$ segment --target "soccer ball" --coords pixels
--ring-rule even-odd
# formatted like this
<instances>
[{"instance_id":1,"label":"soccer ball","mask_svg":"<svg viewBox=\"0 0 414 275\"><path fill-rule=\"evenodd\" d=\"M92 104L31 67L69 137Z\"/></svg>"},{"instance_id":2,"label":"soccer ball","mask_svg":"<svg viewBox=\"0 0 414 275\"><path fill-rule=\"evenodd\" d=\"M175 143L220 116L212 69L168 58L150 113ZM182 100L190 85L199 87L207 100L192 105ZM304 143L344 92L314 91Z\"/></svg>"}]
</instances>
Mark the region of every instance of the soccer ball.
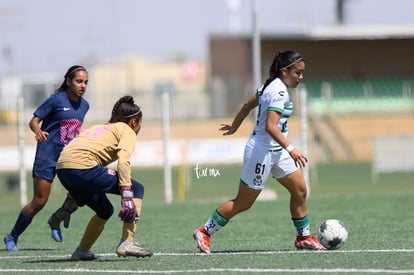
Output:
<instances>
[{"instance_id":1,"label":"soccer ball","mask_svg":"<svg viewBox=\"0 0 414 275\"><path fill-rule=\"evenodd\" d=\"M335 219L328 219L323 222L320 226L318 230L318 240L325 248L329 250L333 250L338 249L344 245L347 240L348 236L348 232L343 222L339 220Z\"/></svg>"}]
</instances>

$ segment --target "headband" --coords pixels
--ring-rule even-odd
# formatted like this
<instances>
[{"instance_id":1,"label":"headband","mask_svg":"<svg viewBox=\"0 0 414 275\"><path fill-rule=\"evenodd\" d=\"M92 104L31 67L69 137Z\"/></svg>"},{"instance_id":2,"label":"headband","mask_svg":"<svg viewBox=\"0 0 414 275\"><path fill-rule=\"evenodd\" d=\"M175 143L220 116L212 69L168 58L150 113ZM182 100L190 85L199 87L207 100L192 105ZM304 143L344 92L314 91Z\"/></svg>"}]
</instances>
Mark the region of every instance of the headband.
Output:
<instances>
[{"instance_id":1,"label":"headband","mask_svg":"<svg viewBox=\"0 0 414 275\"><path fill-rule=\"evenodd\" d=\"M121 116L124 118L128 118L133 117L139 114L140 112L141 114L141 110L138 110L138 111L132 114L125 116Z\"/></svg>"},{"instance_id":2,"label":"headband","mask_svg":"<svg viewBox=\"0 0 414 275\"><path fill-rule=\"evenodd\" d=\"M286 68L288 68L292 66L298 62L304 59L301 57L295 60L295 61L284 67L281 69Z\"/></svg>"},{"instance_id":3,"label":"headband","mask_svg":"<svg viewBox=\"0 0 414 275\"><path fill-rule=\"evenodd\" d=\"M71 75L75 72L81 70L86 71L86 69L82 66L78 66L74 68L67 73L65 77L69 77Z\"/></svg>"}]
</instances>

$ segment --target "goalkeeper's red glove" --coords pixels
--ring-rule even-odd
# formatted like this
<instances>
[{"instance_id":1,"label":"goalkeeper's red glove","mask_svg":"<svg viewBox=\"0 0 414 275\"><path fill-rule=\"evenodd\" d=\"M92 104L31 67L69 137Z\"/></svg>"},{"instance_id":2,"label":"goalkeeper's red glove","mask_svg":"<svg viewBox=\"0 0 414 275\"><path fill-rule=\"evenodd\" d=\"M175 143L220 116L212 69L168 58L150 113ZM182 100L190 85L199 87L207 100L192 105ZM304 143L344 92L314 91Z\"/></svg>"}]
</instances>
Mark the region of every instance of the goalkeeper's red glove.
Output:
<instances>
[{"instance_id":1,"label":"goalkeeper's red glove","mask_svg":"<svg viewBox=\"0 0 414 275\"><path fill-rule=\"evenodd\" d=\"M118 215L121 219L123 221L127 222L131 222L135 220L136 216L136 210L135 205L132 199L133 199L133 193L130 187L124 186L122 186L120 191L121 199L121 209Z\"/></svg>"}]
</instances>

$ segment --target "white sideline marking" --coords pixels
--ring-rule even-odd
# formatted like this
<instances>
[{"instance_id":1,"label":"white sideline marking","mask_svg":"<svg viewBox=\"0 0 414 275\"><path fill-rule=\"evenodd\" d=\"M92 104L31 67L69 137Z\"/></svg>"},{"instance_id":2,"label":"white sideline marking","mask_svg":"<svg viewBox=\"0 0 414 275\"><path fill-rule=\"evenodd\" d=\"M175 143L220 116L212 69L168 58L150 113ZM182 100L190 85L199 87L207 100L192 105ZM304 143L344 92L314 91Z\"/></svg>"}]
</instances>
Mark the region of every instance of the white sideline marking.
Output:
<instances>
[{"instance_id":1,"label":"white sideline marking","mask_svg":"<svg viewBox=\"0 0 414 275\"><path fill-rule=\"evenodd\" d=\"M108 270L86 269L40 269L36 270L16 269L0 269L0 273L3 272L43 272L65 272L70 273L74 272L91 273L122 273L145 274L161 274L184 273L217 272L229 272L252 273L261 273L265 272L280 273L307 273L305 274L314 273L381 273L404 274L410 274L414 273L414 270L402 270L380 269L347 269L343 268L325 269L249 269L227 268L212 268L210 269L198 269L176 270Z\"/></svg>"},{"instance_id":2,"label":"white sideline marking","mask_svg":"<svg viewBox=\"0 0 414 275\"><path fill-rule=\"evenodd\" d=\"M70 273L123 273L127 274L131 273L136 274L175 274L179 273L222 272L249 273L308 273L306 274L315 273L377 273L400 274L414 274L414 269L407 270L401 269L358 269L354 268L310 269L289 269L265 268L261 269L257 268L252 269L226 268L196 269L168 270L118 270L82 269L83 268L75 269L71 268L55 269L4 269L0 268L0 273L53 273L57 272ZM219 252L208 255L197 252L191 253L154 253L154 256L197 256L232 255L260 255L283 254L319 253L413 253L414 249L382 249L380 250L343 250L321 251L304 251L300 250L290 251L261 251L239 252ZM11 259L46 258L70 258L69 254L65 255L49 255L27 256L19 256L15 255L5 256L0 256L0 259ZM116 253L108 253L106 254L99 254L97 255L116 257Z\"/></svg>"},{"instance_id":3,"label":"white sideline marking","mask_svg":"<svg viewBox=\"0 0 414 275\"><path fill-rule=\"evenodd\" d=\"M315 253L410 253L414 252L414 249L381 249L379 250L339 250L317 251L300 250L284 251L245 251L240 252L236 251L234 252L230 251L226 252L213 252L209 255L197 252L189 253L168 253L170 252L162 253L154 253L154 256L198 256L231 255L262 255L285 254L292 254ZM70 258L71 254L65 255L34 255L20 256L16 255L4 256L0 256L0 259L7 259L14 258L12 259L43 258ZM104 254L96 253L97 255L102 256L118 256L114 253L108 253Z\"/></svg>"}]
</instances>

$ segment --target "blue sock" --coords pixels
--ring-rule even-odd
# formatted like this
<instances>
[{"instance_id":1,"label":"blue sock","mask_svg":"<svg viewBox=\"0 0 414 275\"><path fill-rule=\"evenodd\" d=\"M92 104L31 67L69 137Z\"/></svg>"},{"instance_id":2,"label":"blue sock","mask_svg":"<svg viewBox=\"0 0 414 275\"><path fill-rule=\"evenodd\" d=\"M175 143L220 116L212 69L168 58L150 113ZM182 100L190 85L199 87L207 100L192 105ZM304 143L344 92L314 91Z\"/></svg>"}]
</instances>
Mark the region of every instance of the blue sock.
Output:
<instances>
[{"instance_id":1,"label":"blue sock","mask_svg":"<svg viewBox=\"0 0 414 275\"><path fill-rule=\"evenodd\" d=\"M27 216L22 212L21 211L14 226L11 232L11 235L15 238L17 239L26 229L30 224L32 222L32 218Z\"/></svg>"}]
</instances>

